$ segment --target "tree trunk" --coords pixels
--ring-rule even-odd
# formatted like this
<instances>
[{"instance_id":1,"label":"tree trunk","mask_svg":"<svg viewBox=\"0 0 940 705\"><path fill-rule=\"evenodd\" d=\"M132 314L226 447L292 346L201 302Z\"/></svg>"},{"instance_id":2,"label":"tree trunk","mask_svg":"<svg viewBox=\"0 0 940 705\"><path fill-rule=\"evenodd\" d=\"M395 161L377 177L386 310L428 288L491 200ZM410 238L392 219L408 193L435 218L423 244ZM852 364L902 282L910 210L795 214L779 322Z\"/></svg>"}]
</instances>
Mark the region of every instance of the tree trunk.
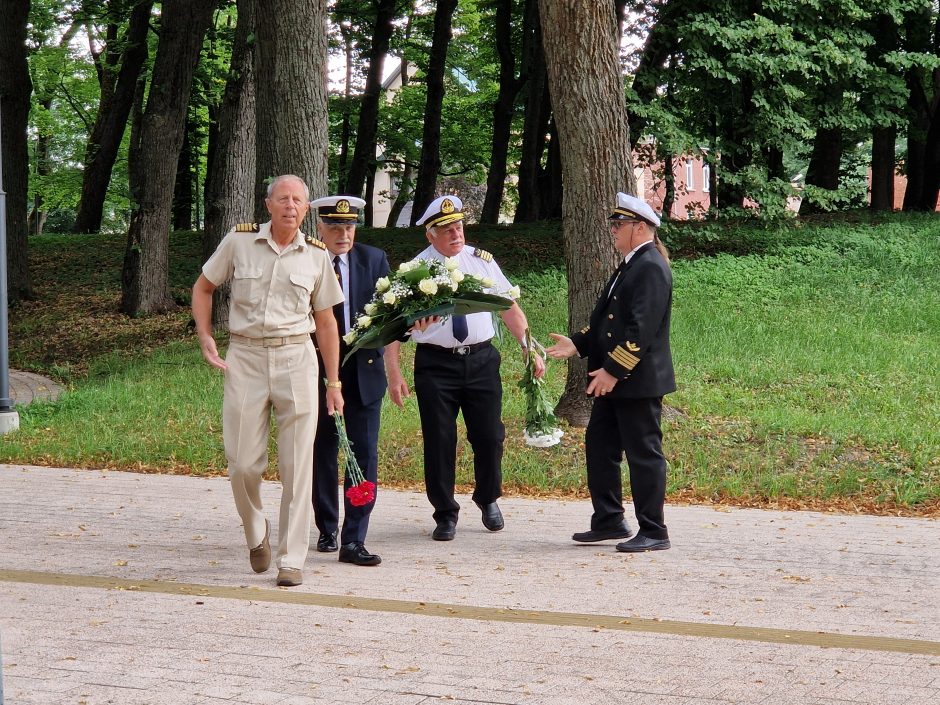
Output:
<instances>
[{"instance_id":1,"label":"tree trunk","mask_svg":"<svg viewBox=\"0 0 940 705\"><path fill-rule=\"evenodd\" d=\"M374 193L375 187L376 165L373 161L368 171L366 179L366 185L363 197L366 202L364 209L364 225L367 227L374 227Z\"/></svg>"},{"instance_id":2,"label":"tree trunk","mask_svg":"<svg viewBox=\"0 0 940 705\"><path fill-rule=\"evenodd\" d=\"M196 126L190 118L188 109L184 132L183 143L178 157L172 206L172 230L193 230L193 206L194 202L193 189L193 168L194 156L192 152L192 144L191 135Z\"/></svg>"},{"instance_id":3,"label":"tree trunk","mask_svg":"<svg viewBox=\"0 0 940 705\"><path fill-rule=\"evenodd\" d=\"M396 227L398 219L411 197L413 190L412 175L413 169L411 163L406 163L399 181L399 190L386 222L386 227Z\"/></svg>"},{"instance_id":4,"label":"tree trunk","mask_svg":"<svg viewBox=\"0 0 940 705\"><path fill-rule=\"evenodd\" d=\"M916 209L927 212L931 212L936 210L940 188L940 87L938 87L938 94L934 101L935 106L932 112L932 117L925 144L924 153L924 167L920 198Z\"/></svg>"},{"instance_id":5,"label":"tree trunk","mask_svg":"<svg viewBox=\"0 0 940 705\"><path fill-rule=\"evenodd\" d=\"M138 79L148 56L147 35L153 2L144 1L135 6L131 13L123 55L113 94L107 105L102 102L87 144L81 195L73 228L74 232L100 232L104 204L113 169L134 100Z\"/></svg>"},{"instance_id":6,"label":"tree trunk","mask_svg":"<svg viewBox=\"0 0 940 705\"><path fill-rule=\"evenodd\" d=\"M20 0L0 0L0 16L4 17L0 30L0 108L3 117L0 123L0 153L2 157L2 184L6 193L7 274L8 301L12 303L34 297L28 269L28 241L27 218L29 167L27 134L32 87L27 60L27 24L31 3Z\"/></svg>"},{"instance_id":7,"label":"tree trunk","mask_svg":"<svg viewBox=\"0 0 940 705\"><path fill-rule=\"evenodd\" d=\"M662 220L670 219L675 198L675 184L674 159L672 153L667 153L663 158L663 162L665 190L662 209Z\"/></svg>"},{"instance_id":8,"label":"tree trunk","mask_svg":"<svg viewBox=\"0 0 940 705\"><path fill-rule=\"evenodd\" d=\"M926 138L930 127L930 106L928 97L925 93L926 77L925 69L919 65L912 65L906 72L906 80L908 91L907 157L905 163L907 181L902 208L905 212L919 210L920 201L924 184ZM913 10L905 17L906 51L914 53L927 53L930 49L930 21L932 10L926 3Z\"/></svg>"},{"instance_id":9,"label":"tree trunk","mask_svg":"<svg viewBox=\"0 0 940 705\"><path fill-rule=\"evenodd\" d=\"M636 192L630 148L628 121L618 56L617 29L613 13L606 3L562 2L558 0L539 0L549 84L558 134L564 187L563 218L569 302L569 328L581 328L589 318L601 287L616 266L617 254L608 232L606 219L617 191ZM584 395L586 364L574 358L569 361L566 389L555 411L572 424L585 425L589 416L590 400Z\"/></svg>"},{"instance_id":10,"label":"tree trunk","mask_svg":"<svg viewBox=\"0 0 940 705\"><path fill-rule=\"evenodd\" d=\"M413 165L406 161L400 178L398 191L386 222L386 227L396 227L399 217L413 195ZM408 63L404 55L401 60L401 84L403 88L409 84ZM412 24L414 17L414 0L413 0L409 13L405 29L405 42L410 41Z\"/></svg>"},{"instance_id":11,"label":"tree trunk","mask_svg":"<svg viewBox=\"0 0 940 705\"><path fill-rule=\"evenodd\" d=\"M254 45L252 38L255 31L254 0L237 0L237 24L228 79L219 112L216 147L211 168L208 169L205 196L205 226L203 244L203 260L209 259L226 233L237 223L250 220L254 207L256 141L255 136L255 108ZM214 329L225 329L228 325L230 287L227 283L214 291L212 321Z\"/></svg>"},{"instance_id":12,"label":"tree trunk","mask_svg":"<svg viewBox=\"0 0 940 705\"><path fill-rule=\"evenodd\" d=\"M560 145L555 117L551 116L548 128L547 154L545 168L541 170L538 177L539 211L539 220L559 219L563 218L563 169Z\"/></svg>"},{"instance_id":13,"label":"tree trunk","mask_svg":"<svg viewBox=\"0 0 940 705\"><path fill-rule=\"evenodd\" d=\"M874 211L892 211L894 207L894 182L896 159L895 153L896 129L893 125L884 127L875 127L873 131L871 177L871 197L870 208Z\"/></svg>"},{"instance_id":14,"label":"tree trunk","mask_svg":"<svg viewBox=\"0 0 940 705\"><path fill-rule=\"evenodd\" d=\"M806 184L833 191L839 189L841 160L843 149L842 128L835 128L819 127L816 132L812 153L805 180ZM819 205L808 198L803 198L800 208L800 216L820 211Z\"/></svg>"},{"instance_id":15,"label":"tree trunk","mask_svg":"<svg viewBox=\"0 0 940 705\"><path fill-rule=\"evenodd\" d=\"M384 63L394 28L393 21L396 15L396 0L375 0L376 21L373 30L373 36L369 54L369 65L364 91L361 98L354 155L347 176L345 193L351 195L361 195L363 182L369 178L371 174L374 179L378 124ZM367 208L371 211L371 200L367 198Z\"/></svg>"},{"instance_id":16,"label":"tree trunk","mask_svg":"<svg viewBox=\"0 0 940 705\"><path fill-rule=\"evenodd\" d=\"M257 76L264 78L256 82L257 108L257 195L262 199L256 203L256 213L261 221L268 219L263 199L268 180L279 175L292 174L299 176L306 182L312 194L322 194L327 192L328 134L326 75L327 65L326 0L256 0L257 50Z\"/></svg>"},{"instance_id":17,"label":"tree trunk","mask_svg":"<svg viewBox=\"0 0 940 705\"><path fill-rule=\"evenodd\" d=\"M137 192L132 214L122 275L122 292L121 311L132 316L162 312L176 308L168 285L168 237L176 168L186 126L186 115L194 71L213 12L217 4L216 0L165 0L162 6L160 37L147 106L143 116L138 157L129 167L136 175Z\"/></svg>"},{"instance_id":18,"label":"tree trunk","mask_svg":"<svg viewBox=\"0 0 940 705\"><path fill-rule=\"evenodd\" d=\"M919 210L932 212L936 210L940 188L940 68L934 68L932 74L932 98L930 106L930 122L926 137L924 152L924 175L921 188L921 194L918 205ZM933 52L936 57L940 57L940 12L935 17L935 22L933 32Z\"/></svg>"},{"instance_id":19,"label":"tree trunk","mask_svg":"<svg viewBox=\"0 0 940 705\"><path fill-rule=\"evenodd\" d=\"M340 149L337 168L337 191L344 194L346 190L351 132L352 89L353 61L353 42L350 29L341 22L340 29L344 42L345 68L344 97L342 108L342 117L340 143Z\"/></svg>"},{"instance_id":20,"label":"tree trunk","mask_svg":"<svg viewBox=\"0 0 940 705\"><path fill-rule=\"evenodd\" d=\"M500 72L498 96L493 111L493 132L490 162L487 178L486 192L480 218L480 224L498 224L503 197L507 171L507 159L516 99L522 83L515 76L515 58L512 48L512 0L496 0L495 4L496 8L494 30L496 47L500 60Z\"/></svg>"},{"instance_id":21,"label":"tree trunk","mask_svg":"<svg viewBox=\"0 0 940 705\"><path fill-rule=\"evenodd\" d=\"M514 223L538 221L541 217L538 181L542 167L541 163L546 144L551 108L541 35L540 16L537 2L533 2L527 9L526 33L523 38L522 73L526 78L524 89L525 99L521 155L518 173L518 193L519 199L514 216Z\"/></svg>"},{"instance_id":22,"label":"tree trunk","mask_svg":"<svg viewBox=\"0 0 940 705\"><path fill-rule=\"evenodd\" d=\"M426 72L427 93L420 160L410 224L415 225L426 207L434 198L438 174L441 168L440 146L441 117L444 92L444 74L446 63L446 57L451 37L452 17L457 5L457 0L438 0L435 15L432 45L429 54Z\"/></svg>"}]
</instances>

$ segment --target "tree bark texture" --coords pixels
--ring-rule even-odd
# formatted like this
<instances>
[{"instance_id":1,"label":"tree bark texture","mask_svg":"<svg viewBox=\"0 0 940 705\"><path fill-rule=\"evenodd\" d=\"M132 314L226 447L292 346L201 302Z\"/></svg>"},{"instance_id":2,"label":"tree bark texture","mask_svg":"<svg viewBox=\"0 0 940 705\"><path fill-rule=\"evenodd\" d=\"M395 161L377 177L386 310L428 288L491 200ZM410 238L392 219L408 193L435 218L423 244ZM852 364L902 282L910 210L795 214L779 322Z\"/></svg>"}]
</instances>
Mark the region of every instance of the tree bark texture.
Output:
<instances>
[{"instance_id":1,"label":"tree bark texture","mask_svg":"<svg viewBox=\"0 0 940 705\"><path fill-rule=\"evenodd\" d=\"M834 191L839 188L840 176L840 167L843 150L843 138L841 128L831 128L819 127L814 138L813 148L805 180L806 184ZM800 206L800 215L819 211L818 204L805 197Z\"/></svg>"},{"instance_id":2,"label":"tree bark texture","mask_svg":"<svg viewBox=\"0 0 940 705\"><path fill-rule=\"evenodd\" d=\"M193 74L212 15L217 3L213 0L165 0L162 7L160 36L147 105L142 122L138 158L129 165L135 180L136 191L123 267L121 311L132 316L163 312L176 308L168 285L168 242L171 210L178 157L183 141Z\"/></svg>"},{"instance_id":3,"label":"tree bark texture","mask_svg":"<svg viewBox=\"0 0 940 705\"><path fill-rule=\"evenodd\" d=\"M512 0L496 0L494 4L496 9L493 29L496 47L500 62L499 91L493 111L493 132L489 170L487 175L486 192L479 222L485 224L498 224L507 174L507 159L516 99L522 84L521 77L517 78L515 68L515 58L512 45ZM528 12L524 18L524 23L531 23ZM526 10L535 3L530 0L526 4Z\"/></svg>"},{"instance_id":4,"label":"tree bark texture","mask_svg":"<svg viewBox=\"0 0 940 705\"><path fill-rule=\"evenodd\" d=\"M7 281L8 299L10 303L34 297L29 275L28 262L27 201L29 172L27 133L32 85L28 68L26 38L30 3L19 0L0 0L0 16L4 19L0 29L0 108L2 114L0 150L2 154L2 183L6 193Z\"/></svg>"},{"instance_id":5,"label":"tree bark texture","mask_svg":"<svg viewBox=\"0 0 940 705\"><path fill-rule=\"evenodd\" d=\"M541 24L538 3L533 2L529 16L529 24L523 43L521 73L527 77L523 87L524 101L523 131L520 162L518 172L518 194L519 198L514 217L516 223L537 221L542 218L539 182L551 114L551 106L541 33Z\"/></svg>"},{"instance_id":6,"label":"tree bark texture","mask_svg":"<svg viewBox=\"0 0 940 705\"><path fill-rule=\"evenodd\" d=\"M896 159L895 151L896 129L893 125L885 127L877 127L873 129L871 174L871 195L870 208L874 211L892 211L894 207L894 182Z\"/></svg>"},{"instance_id":7,"label":"tree bark texture","mask_svg":"<svg viewBox=\"0 0 940 705\"><path fill-rule=\"evenodd\" d=\"M148 56L147 36L153 2L145 1L137 4L131 12L121 64L110 100L105 102L103 94L92 132L88 139L80 199L73 228L74 232L100 232L104 204L112 172L134 100L138 79Z\"/></svg>"},{"instance_id":8,"label":"tree bark texture","mask_svg":"<svg viewBox=\"0 0 940 705\"><path fill-rule=\"evenodd\" d=\"M426 207L434 198L438 174L441 168L440 145L441 118L443 99L445 90L444 79L447 52L452 34L452 17L457 5L457 0L438 0L436 8L432 41L426 72L427 95L424 118L421 153L410 224L415 225Z\"/></svg>"},{"instance_id":9,"label":"tree bark texture","mask_svg":"<svg viewBox=\"0 0 940 705\"><path fill-rule=\"evenodd\" d=\"M342 115L340 147L337 169L338 192L345 192L348 170L350 139L351 141L352 82L354 62L353 41L350 30L344 23L340 23L340 31L344 41L345 63L344 100L342 106Z\"/></svg>"},{"instance_id":10,"label":"tree bark texture","mask_svg":"<svg viewBox=\"0 0 940 705\"><path fill-rule=\"evenodd\" d=\"M358 121L355 148L346 181L345 194L361 196L363 184L375 170L376 142L385 56L387 55L394 28L393 21L396 15L396 0L376 0L374 4L376 17L369 54L369 63L364 90L360 100L360 109ZM367 199L368 206L371 210L371 199Z\"/></svg>"},{"instance_id":11,"label":"tree bark texture","mask_svg":"<svg viewBox=\"0 0 940 705\"><path fill-rule=\"evenodd\" d=\"M328 153L326 0L256 0L255 15L257 31L256 58L257 134L256 215L259 221L268 219L263 201L268 181L278 175L293 174L302 178L313 194L326 194Z\"/></svg>"},{"instance_id":12,"label":"tree bark texture","mask_svg":"<svg viewBox=\"0 0 940 705\"><path fill-rule=\"evenodd\" d=\"M607 218L617 191L636 192L630 148L628 118L624 97L617 42L618 31L613 13L608 3L587 3L574 0L539 0L548 77L558 134L564 190L562 205L569 301L569 328L577 329L586 324L603 284L616 266L617 254L607 227ZM586 364L573 357L569 362L566 388L558 407L558 413L572 424L585 425L591 405L584 393Z\"/></svg>"},{"instance_id":13,"label":"tree bark texture","mask_svg":"<svg viewBox=\"0 0 940 705\"><path fill-rule=\"evenodd\" d=\"M191 134L196 127L189 117L189 111L187 110L186 126L184 130L183 143L178 157L172 205L172 230L193 230L193 206L194 202L193 189L193 170L194 156L192 150Z\"/></svg>"},{"instance_id":14,"label":"tree bark texture","mask_svg":"<svg viewBox=\"0 0 940 705\"><path fill-rule=\"evenodd\" d=\"M239 0L237 6L237 25L233 43L231 64L224 94L218 114L217 142L212 163L207 174L205 197L205 226L203 238L203 260L208 260L226 233L237 223L251 220L254 207L254 198L256 163L256 119L254 56L255 48L253 38L255 31L254 0ZM214 293L212 319L213 329L225 329L228 325L230 287L226 284L217 288Z\"/></svg>"}]
</instances>

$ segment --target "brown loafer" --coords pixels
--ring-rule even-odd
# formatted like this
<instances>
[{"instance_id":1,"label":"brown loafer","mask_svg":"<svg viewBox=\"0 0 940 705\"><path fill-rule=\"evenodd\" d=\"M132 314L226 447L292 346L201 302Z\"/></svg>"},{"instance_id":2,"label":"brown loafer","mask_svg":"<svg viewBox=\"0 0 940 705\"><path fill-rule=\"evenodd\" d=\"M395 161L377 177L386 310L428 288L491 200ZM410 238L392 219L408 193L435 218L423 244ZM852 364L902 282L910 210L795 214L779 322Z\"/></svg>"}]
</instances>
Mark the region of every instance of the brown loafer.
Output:
<instances>
[{"instance_id":1,"label":"brown loafer","mask_svg":"<svg viewBox=\"0 0 940 705\"><path fill-rule=\"evenodd\" d=\"M254 548L250 549L250 563L254 572L259 573L263 573L269 569L271 561L271 549L269 541L270 525L269 521L265 519L266 528L265 535L260 545Z\"/></svg>"},{"instance_id":2,"label":"brown loafer","mask_svg":"<svg viewBox=\"0 0 940 705\"><path fill-rule=\"evenodd\" d=\"M292 587L302 585L302 572L300 569L290 568L280 568L278 572L277 582L277 586Z\"/></svg>"}]
</instances>

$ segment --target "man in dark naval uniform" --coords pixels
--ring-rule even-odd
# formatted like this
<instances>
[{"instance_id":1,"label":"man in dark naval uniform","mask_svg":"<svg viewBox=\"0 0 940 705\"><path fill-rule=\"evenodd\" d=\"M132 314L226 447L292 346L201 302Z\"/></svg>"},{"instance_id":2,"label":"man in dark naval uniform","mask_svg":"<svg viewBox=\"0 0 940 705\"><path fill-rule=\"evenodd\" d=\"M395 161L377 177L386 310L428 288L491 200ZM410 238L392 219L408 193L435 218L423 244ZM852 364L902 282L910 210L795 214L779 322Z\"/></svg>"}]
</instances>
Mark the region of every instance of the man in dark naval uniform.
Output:
<instances>
[{"instance_id":1,"label":"man in dark naval uniform","mask_svg":"<svg viewBox=\"0 0 940 705\"><path fill-rule=\"evenodd\" d=\"M365 204L364 200L350 196L329 196L311 202L318 215L317 232L326 247L346 301L333 307L340 335L340 361L349 350L341 336L350 330L356 316L372 297L376 280L390 272L386 253L379 249L354 242L359 211ZM382 559L365 548L365 540L374 501L364 506L352 506L344 492L344 518L339 548L337 544L338 509L338 438L334 419L324 411L325 389L323 381L319 380L321 410L314 445L314 471L313 504L315 523L319 531L317 550L324 553L339 550L339 561L362 566L377 566ZM339 375L345 401L344 420L348 436L365 479L377 484L377 449L382 399L387 388L382 349L360 349L341 367ZM348 479L343 485L346 490L349 486Z\"/></svg>"},{"instance_id":2,"label":"man in dark naval uniform","mask_svg":"<svg viewBox=\"0 0 940 705\"><path fill-rule=\"evenodd\" d=\"M584 543L631 537L632 533L625 520L622 496L621 460L626 454L634 506L639 528L636 537L616 545L618 552L639 552L669 549L670 543L664 519L666 463L662 450L661 416L663 395L676 390L669 338L672 295L672 279L667 252L655 232L661 221L646 203L633 196L617 193L617 205L609 217L610 230L623 261L602 289L588 326L569 337L551 333L556 343L546 350L551 357L561 359L577 354L588 358L589 380L586 393L595 398L585 438L588 484L594 510L589 531L573 534L573 540Z\"/></svg>"}]
</instances>

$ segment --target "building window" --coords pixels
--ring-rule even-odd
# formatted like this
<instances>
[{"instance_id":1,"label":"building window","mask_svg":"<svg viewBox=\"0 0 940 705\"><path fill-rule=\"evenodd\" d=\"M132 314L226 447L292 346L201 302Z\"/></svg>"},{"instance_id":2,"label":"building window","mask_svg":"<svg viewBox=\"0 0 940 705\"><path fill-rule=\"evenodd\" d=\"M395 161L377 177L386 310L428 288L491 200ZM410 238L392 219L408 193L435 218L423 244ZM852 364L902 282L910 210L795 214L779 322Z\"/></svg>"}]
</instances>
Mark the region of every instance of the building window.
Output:
<instances>
[{"instance_id":1,"label":"building window","mask_svg":"<svg viewBox=\"0 0 940 705\"><path fill-rule=\"evenodd\" d=\"M685 166L685 175L686 187L688 191L695 191L694 174L693 167L694 165L692 159L687 159Z\"/></svg>"},{"instance_id":2,"label":"building window","mask_svg":"<svg viewBox=\"0 0 940 705\"><path fill-rule=\"evenodd\" d=\"M702 190L706 193L710 191L710 167L708 164L704 164L702 168L702 173L703 185Z\"/></svg>"}]
</instances>

